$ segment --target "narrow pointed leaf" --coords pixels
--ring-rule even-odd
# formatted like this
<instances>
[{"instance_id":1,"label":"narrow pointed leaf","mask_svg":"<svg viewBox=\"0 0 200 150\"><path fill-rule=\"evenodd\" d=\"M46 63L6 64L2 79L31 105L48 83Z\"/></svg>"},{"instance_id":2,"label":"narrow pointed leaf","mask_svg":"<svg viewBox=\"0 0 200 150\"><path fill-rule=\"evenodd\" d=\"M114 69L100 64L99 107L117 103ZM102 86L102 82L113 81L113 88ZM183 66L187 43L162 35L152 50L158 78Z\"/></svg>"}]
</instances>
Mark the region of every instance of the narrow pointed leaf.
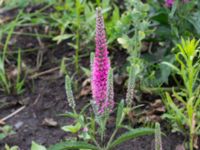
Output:
<instances>
[{"instance_id":1,"label":"narrow pointed leaf","mask_svg":"<svg viewBox=\"0 0 200 150\"><path fill-rule=\"evenodd\" d=\"M36 143L33 141L31 146L31 150L48 150L43 146L41 145Z\"/></svg>"},{"instance_id":2,"label":"narrow pointed leaf","mask_svg":"<svg viewBox=\"0 0 200 150\"><path fill-rule=\"evenodd\" d=\"M54 145L49 148L48 150L67 150L71 149L69 150L78 149L84 149L97 150L97 147L91 144L85 143L87 142L75 141L65 141L67 142L62 142Z\"/></svg>"},{"instance_id":3,"label":"narrow pointed leaf","mask_svg":"<svg viewBox=\"0 0 200 150\"><path fill-rule=\"evenodd\" d=\"M139 129L134 129L131 131L127 132L123 134L110 144L109 149L111 149L124 142L132 139L135 138L146 135L154 134L154 132L155 130L151 128L137 128Z\"/></svg>"},{"instance_id":4,"label":"narrow pointed leaf","mask_svg":"<svg viewBox=\"0 0 200 150\"><path fill-rule=\"evenodd\" d=\"M118 105L117 113L116 124L117 127L120 126L124 113L123 111L124 107L124 101L122 100Z\"/></svg>"}]
</instances>

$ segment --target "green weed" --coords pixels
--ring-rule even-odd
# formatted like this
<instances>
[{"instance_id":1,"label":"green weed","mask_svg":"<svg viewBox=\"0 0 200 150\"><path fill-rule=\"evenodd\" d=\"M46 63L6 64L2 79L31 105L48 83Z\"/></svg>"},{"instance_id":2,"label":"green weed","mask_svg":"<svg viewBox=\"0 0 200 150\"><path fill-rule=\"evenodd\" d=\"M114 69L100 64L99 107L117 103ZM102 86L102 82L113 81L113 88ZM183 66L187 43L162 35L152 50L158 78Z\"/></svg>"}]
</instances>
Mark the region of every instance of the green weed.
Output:
<instances>
[{"instance_id":1,"label":"green weed","mask_svg":"<svg viewBox=\"0 0 200 150\"><path fill-rule=\"evenodd\" d=\"M190 40L186 40L182 39L182 43L178 45L178 52L175 54L179 67L177 67L172 64L165 62L163 63L174 69L176 73L180 76L183 82L183 86L179 92L173 91L173 97L168 93L166 93L164 100L166 107L168 111L164 116L164 118L168 118L170 122L171 122L173 127L173 131L180 131L186 134L188 133L187 129L184 127L187 126L189 130L190 141L190 145L189 143L190 150L193 150L193 147L196 147L197 137L197 136L200 132L200 127L199 123L200 119L200 116L198 112L200 105L200 94L199 90L200 88L198 84L199 82L199 72L200 70L199 65L200 61L199 48L198 46L199 42L194 39Z\"/></svg>"}]
</instances>

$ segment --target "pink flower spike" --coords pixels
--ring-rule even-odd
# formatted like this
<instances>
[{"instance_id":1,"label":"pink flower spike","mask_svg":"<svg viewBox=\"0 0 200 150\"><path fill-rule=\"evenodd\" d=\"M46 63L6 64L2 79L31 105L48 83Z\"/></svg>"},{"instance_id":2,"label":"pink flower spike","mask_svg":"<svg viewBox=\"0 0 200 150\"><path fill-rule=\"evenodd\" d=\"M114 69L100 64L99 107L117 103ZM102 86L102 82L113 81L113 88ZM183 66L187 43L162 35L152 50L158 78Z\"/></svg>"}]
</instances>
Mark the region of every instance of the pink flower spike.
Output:
<instances>
[{"instance_id":1,"label":"pink flower spike","mask_svg":"<svg viewBox=\"0 0 200 150\"><path fill-rule=\"evenodd\" d=\"M99 9L98 7L96 13L96 38L95 36L96 45L95 54L92 66L92 93L93 99L98 107L98 111L102 113L103 111L104 113L104 107L107 107L105 103L106 103L107 91L108 74L110 67L110 63L108 55L106 40L106 37L104 27L104 22L100 7Z\"/></svg>"}]
</instances>

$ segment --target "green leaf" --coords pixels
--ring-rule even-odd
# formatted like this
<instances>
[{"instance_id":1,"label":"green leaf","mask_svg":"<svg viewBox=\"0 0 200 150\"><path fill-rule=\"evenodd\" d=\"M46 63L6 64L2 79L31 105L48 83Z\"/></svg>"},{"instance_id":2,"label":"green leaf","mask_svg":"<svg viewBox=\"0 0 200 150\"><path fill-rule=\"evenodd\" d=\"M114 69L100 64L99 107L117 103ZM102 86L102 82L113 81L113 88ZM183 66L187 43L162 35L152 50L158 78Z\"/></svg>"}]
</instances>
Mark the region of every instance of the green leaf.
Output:
<instances>
[{"instance_id":1,"label":"green leaf","mask_svg":"<svg viewBox=\"0 0 200 150\"><path fill-rule=\"evenodd\" d=\"M53 41L57 41L57 45L58 44L62 41L70 38L74 36L73 34L62 34L64 35L59 35L53 38Z\"/></svg>"},{"instance_id":2,"label":"green leaf","mask_svg":"<svg viewBox=\"0 0 200 150\"><path fill-rule=\"evenodd\" d=\"M6 136L4 133L0 133L0 140L4 139Z\"/></svg>"},{"instance_id":3,"label":"green leaf","mask_svg":"<svg viewBox=\"0 0 200 150\"><path fill-rule=\"evenodd\" d=\"M78 114L70 112L67 112L63 114L60 114L60 116L64 116L65 117L77 119L79 116Z\"/></svg>"},{"instance_id":4,"label":"green leaf","mask_svg":"<svg viewBox=\"0 0 200 150\"><path fill-rule=\"evenodd\" d=\"M48 150L67 150L71 149L69 150L76 149L88 149L93 150L97 150L99 149L95 146L91 144L85 143L87 142L77 141L65 141L67 142L62 142L54 145L49 148Z\"/></svg>"},{"instance_id":5,"label":"green leaf","mask_svg":"<svg viewBox=\"0 0 200 150\"><path fill-rule=\"evenodd\" d=\"M141 31L140 30L138 34L140 34L138 36L140 41L144 39L145 37L145 32Z\"/></svg>"},{"instance_id":6,"label":"green leaf","mask_svg":"<svg viewBox=\"0 0 200 150\"><path fill-rule=\"evenodd\" d=\"M163 62L160 64L164 64L172 68L173 69L178 73L180 73L180 71L177 67L172 64L168 62Z\"/></svg>"},{"instance_id":7,"label":"green leaf","mask_svg":"<svg viewBox=\"0 0 200 150\"><path fill-rule=\"evenodd\" d=\"M118 105L117 114L116 123L116 127L120 126L124 113L123 111L124 107L124 101L122 100Z\"/></svg>"},{"instance_id":8,"label":"green leaf","mask_svg":"<svg viewBox=\"0 0 200 150\"><path fill-rule=\"evenodd\" d=\"M155 40L161 41L165 39L165 40L168 39L168 40L172 37L171 30L169 26L160 26L155 30L155 34L160 38Z\"/></svg>"},{"instance_id":9,"label":"green leaf","mask_svg":"<svg viewBox=\"0 0 200 150\"><path fill-rule=\"evenodd\" d=\"M200 11L196 11L198 12L195 12L187 19L194 27L199 35L200 35Z\"/></svg>"},{"instance_id":10,"label":"green leaf","mask_svg":"<svg viewBox=\"0 0 200 150\"><path fill-rule=\"evenodd\" d=\"M66 132L76 133L81 129L81 125L78 121L73 127L73 125L63 126L62 129L63 130Z\"/></svg>"},{"instance_id":11,"label":"green leaf","mask_svg":"<svg viewBox=\"0 0 200 150\"><path fill-rule=\"evenodd\" d=\"M128 49L130 46L128 42L127 38L123 37L119 38L117 40L119 44L121 44L124 49Z\"/></svg>"},{"instance_id":12,"label":"green leaf","mask_svg":"<svg viewBox=\"0 0 200 150\"><path fill-rule=\"evenodd\" d=\"M91 73L90 69L83 67L81 67L82 70L87 77L90 77L91 75Z\"/></svg>"},{"instance_id":13,"label":"green leaf","mask_svg":"<svg viewBox=\"0 0 200 150\"><path fill-rule=\"evenodd\" d=\"M110 144L109 149L111 149L124 142L132 139L135 138L146 135L153 134L154 134L154 132L155 130L151 128L137 128L139 129L134 129L131 131L127 132L123 134Z\"/></svg>"},{"instance_id":14,"label":"green leaf","mask_svg":"<svg viewBox=\"0 0 200 150\"><path fill-rule=\"evenodd\" d=\"M91 138L91 136L87 133L89 132L84 132L80 134L79 137L80 138L82 138L84 140L90 140Z\"/></svg>"},{"instance_id":15,"label":"green leaf","mask_svg":"<svg viewBox=\"0 0 200 150\"><path fill-rule=\"evenodd\" d=\"M19 150L19 147L17 146L13 146L9 147L6 143L5 148L5 150Z\"/></svg>"},{"instance_id":16,"label":"green leaf","mask_svg":"<svg viewBox=\"0 0 200 150\"><path fill-rule=\"evenodd\" d=\"M163 25L168 25L168 15L164 10L163 12L162 10L154 14L153 15L151 18L151 19L156 21Z\"/></svg>"},{"instance_id":17,"label":"green leaf","mask_svg":"<svg viewBox=\"0 0 200 150\"><path fill-rule=\"evenodd\" d=\"M32 140L31 150L48 150L43 146L38 144L33 141Z\"/></svg>"},{"instance_id":18,"label":"green leaf","mask_svg":"<svg viewBox=\"0 0 200 150\"><path fill-rule=\"evenodd\" d=\"M157 66L159 67L159 75L157 77L157 81L158 79L159 83L163 84L161 83L168 83L168 80L171 73L172 72L172 68L168 66L166 66L166 64L161 63ZM175 59L174 59L173 55L168 55L164 57L163 60L164 61L165 61L171 64L173 63Z\"/></svg>"},{"instance_id":19,"label":"green leaf","mask_svg":"<svg viewBox=\"0 0 200 150\"><path fill-rule=\"evenodd\" d=\"M167 116L165 113L164 117L166 117L170 119L171 120L175 121L180 127L183 126L184 122L186 122L187 118L184 114L183 109L181 109L175 104L173 100L169 94L170 93L166 93L166 98L163 100L165 100L164 102L169 113Z\"/></svg>"}]
</instances>

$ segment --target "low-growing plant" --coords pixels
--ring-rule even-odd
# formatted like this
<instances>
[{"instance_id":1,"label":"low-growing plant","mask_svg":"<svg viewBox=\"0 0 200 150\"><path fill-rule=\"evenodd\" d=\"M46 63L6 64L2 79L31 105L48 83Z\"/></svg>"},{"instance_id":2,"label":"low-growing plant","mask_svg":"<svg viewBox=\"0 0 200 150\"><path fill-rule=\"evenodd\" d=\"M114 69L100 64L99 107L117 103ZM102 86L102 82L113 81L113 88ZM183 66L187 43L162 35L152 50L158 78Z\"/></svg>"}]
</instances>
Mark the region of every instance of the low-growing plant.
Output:
<instances>
[{"instance_id":1,"label":"low-growing plant","mask_svg":"<svg viewBox=\"0 0 200 150\"><path fill-rule=\"evenodd\" d=\"M127 50L128 55L128 59L129 65L127 66L133 66L136 74L137 79L134 80L142 79L141 80L141 84L145 83L145 81L148 82L146 78L147 74L149 76L149 71L148 73L144 70L147 70L146 67L149 67L149 61L144 59L141 54L144 47L144 41L150 36L153 31L152 26L151 28L152 24L150 21L150 15L149 17L150 9L150 5L147 3L143 3L142 1L134 0L126 0L125 3L126 9L117 23L116 27L115 27L118 34L118 38L117 39L118 43L122 45L123 48ZM144 64L148 62L148 65ZM130 69L127 70L130 71Z\"/></svg>"},{"instance_id":2,"label":"low-growing plant","mask_svg":"<svg viewBox=\"0 0 200 150\"><path fill-rule=\"evenodd\" d=\"M6 10L12 9L15 8L21 8L28 7L26 6L33 4L31 5L35 4L35 5L40 3L42 2L44 3L49 1L47 0L1 0L0 2L0 6L3 6L3 9Z\"/></svg>"},{"instance_id":3,"label":"low-growing plant","mask_svg":"<svg viewBox=\"0 0 200 150\"><path fill-rule=\"evenodd\" d=\"M9 27L10 27L9 30L9 32L6 38L6 40L3 48L3 52L0 56L0 84L1 88L5 91L3 92L10 94L11 90L11 82L8 78L5 65L5 61L7 57L8 45L9 42L13 33L15 26L16 28L17 22L22 12L20 12L17 16L15 20L13 21Z\"/></svg>"},{"instance_id":4,"label":"low-growing plant","mask_svg":"<svg viewBox=\"0 0 200 150\"><path fill-rule=\"evenodd\" d=\"M10 135L15 134L15 133L12 129L12 127L8 125L4 125L3 127L0 127L0 140L1 140Z\"/></svg>"},{"instance_id":5,"label":"low-growing plant","mask_svg":"<svg viewBox=\"0 0 200 150\"><path fill-rule=\"evenodd\" d=\"M5 150L20 150L18 146L11 146L11 147L6 144L5 146ZM39 150L39 149L38 148L38 150Z\"/></svg>"},{"instance_id":6,"label":"low-growing plant","mask_svg":"<svg viewBox=\"0 0 200 150\"><path fill-rule=\"evenodd\" d=\"M146 66L144 67L146 71L148 76L144 78L144 88L148 87L156 87L168 84L169 79L174 78L172 72L173 72L171 68L164 65L159 62L166 61L170 63L174 63L175 59L174 55L171 51L171 47L172 47L178 43L181 37L187 38L190 37L194 37L199 38L200 29L199 25L200 25L199 0L146 0L150 7L148 16L151 23L152 21L151 27L155 30L147 40L149 47L148 46L149 53L144 53L144 57L147 62ZM145 74L146 76L146 73L142 73Z\"/></svg>"},{"instance_id":7,"label":"low-growing plant","mask_svg":"<svg viewBox=\"0 0 200 150\"><path fill-rule=\"evenodd\" d=\"M80 38L80 28L82 21L81 17L82 19L81 13L83 12L85 4L85 1L76 0L74 1L69 1L64 3L64 5L60 1L59 3L54 5L56 11L50 15L50 17L52 20L52 24L58 28L59 28L60 32L60 34L54 37L53 40L57 41L58 45L61 41L71 38L75 38L75 43L71 44L75 50L75 59L74 59L76 71L78 72L79 66L79 60ZM68 29L72 29L73 31L73 33L69 34L70 33L66 34L65 31Z\"/></svg>"},{"instance_id":8,"label":"low-growing plant","mask_svg":"<svg viewBox=\"0 0 200 150\"><path fill-rule=\"evenodd\" d=\"M94 29L93 25L95 22L95 6L98 5L103 5L105 8L104 12L108 11L108 7L110 2L109 0L98 1L94 2L90 2L86 0L74 0L76 1L72 1L60 2L55 4L54 7L56 10L55 12L51 13L50 17L52 21L51 21L53 26L54 26L60 30L60 34L54 37L53 40L57 41L58 44L62 41L70 38L73 41L68 42L68 45L75 49L74 61L76 70L76 72L78 72L80 64L79 65L80 57L80 51L81 47L80 42L82 39L82 47L86 44L91 41L94 34Z\"/></svg>"},{"instance_id":9,"label":"low-growing plant","mask_svg":"<svg viewBox=\"0 0 200 150\"><path fill-rule=\"evenodd\" d=\"M17 94L20 94L24 92L24 89L25 77L22 78L22 68L23 70L22 65L21 51L19 48L18 52L17 63L17 77L15 85L15 90Z\"/></svg>"},{"instance_id":10,"label":"low-growing plant","mask_svg":"<svg viewBox=\"0 0 200 150\"><path fill-rule=\"evenodd\" d=\"M135 80L132 67L129 79L129 87L127 93L126 102L127 106L122 99L118 106L114 130L109 139L106 135L108 121L110 117L110 113L114 112L114 102L113 79L113 71L111 67L106 44L106 40L104 28L104 23L100 7L98 8L96 18L96 46L95 55L91 55L91 79L92 95L92 99L89 105L86 105L79 114L76 110L76 104L74 99L72 90L71 85L71 78L67 75L65 79L65 85L67 97L68 102L70 107L72 108L73 112L67 112L64 116L70 117L74 119L74 124L61 127L64 131L74 133L79 133L78 136L80 140L71 140L64 142L59 143L50 147L50 150L73 149L85 149L104 150L108 150L112 149L118 145L128 140L141 136L154 133L154 129L150 128L142 128L132 129L130 126L122 125L126 115L131 111L131 107L133 95L134 86L130 84ZM120 128L124 128L129 130L116 138L116 134L117 134ZM91 104L93 112L88 111Z\"/></svg>"},{"instance_id":11,"label":"low-growing plant","mask_svg":"<svg viewBox=\"0 0 200 150\"><path fill-rule=\"evenodd\" d=\"M0 54L0 87L2 92L9 94L13 93L20 94L24 92L25 77L26 75L25 71L23 69L22 56L21 51L22 51L19 47L18 50L14 52L17 53L17 57L13 56L14 55L9 55L9 43L14 33L15 28L18 26L22 25L23 23L26 19L21 19L23 18L22 16L24 15L23 10L19 10L19 11L15 19L6 25L3 25L0 32L0 38L1 42L3 42L2 37L4 36L6 37L5 40L3 48L3 50ZM16 65L14 69L10 72L7 70L9 70L10 58L13 58L16 63ZM7 32L7 37L6 35Z\"/></svg>"},{"instance_id":12,"label":"low-growing plant","mask_svg":"<svg viewBox=\"0 0 200 150\"><path fill-rule=\"evenodd\" d=\"M151 24L149 20L150 19L148 15L149 11L150 8L148 4L137 0L127 0L126 2L126 6L127 10L122 16L118 24L121 25L121 30L123 30L123 34L122 37L118 38L118 42L123 46L123 48L127 49L127 51L129 55L128 59L130 63L130 64L134 64L137 62L137 58L139 58L141 53L142 45L142 41L153 31L149 29Z\"/></svg>"},{"instance_id":13,"label":"low-growing plant","mask_svg":"<svg viewBox=\"0 0 200 150\"><path fill-rule=\"evenodd\" d=\"M190 40L186 40L182 39L182 43L178 45L178 52L174 55L176 56L176 60L180 66L176 67L175 65L165 62L163 63L174 69L174 70L181 79L183 83L183 87L180 87L180 91L173 91L173 96L169 96L171 95L169 93L165 93L164 102L167 109L167 112L163 117L168 119L172 123L173 131L180 131L188 136L188 132L189 134L190 139L189 146L190 150L193 150L193 147L197 148L197 142L198 136L200 133L200 125L199 123L200 119L200 115L198 111L200 107L200 92L199 79L199 75L200 67L199 69L200 60L199 45L198 47L199 41L194 39Z\"/></svg>"},{"instance_id":14,"label":"low-growing plant","mask_svg":"<svg viewBox=\"0 0 200 150\"><path fill-rule=\"evenodd\" d=\"M32 150L47 150L46 147L43 146L33 141L32 140L31 149Z\"/></svg>"},{"instance_id":15,"label":"low-growing plant","mask_svg":"<svg viewBox=\"0 0 200 150\"><path fill-rule=\"evenodd\" d=\"M181 36L182 37L187 38L188 36L191 37L198 37L200 32L199 23L199 12L199 1L197 0L165 0L165 4L164 1L158 1L148 0L149 3L153 11L152 10L153 13L151 19L152 20L156 21L158 24L156 28L155 35L156 39L159 41L164 41L168 43L169 44L170 43L177 44Z\"/></svg>"}]
</instances>

